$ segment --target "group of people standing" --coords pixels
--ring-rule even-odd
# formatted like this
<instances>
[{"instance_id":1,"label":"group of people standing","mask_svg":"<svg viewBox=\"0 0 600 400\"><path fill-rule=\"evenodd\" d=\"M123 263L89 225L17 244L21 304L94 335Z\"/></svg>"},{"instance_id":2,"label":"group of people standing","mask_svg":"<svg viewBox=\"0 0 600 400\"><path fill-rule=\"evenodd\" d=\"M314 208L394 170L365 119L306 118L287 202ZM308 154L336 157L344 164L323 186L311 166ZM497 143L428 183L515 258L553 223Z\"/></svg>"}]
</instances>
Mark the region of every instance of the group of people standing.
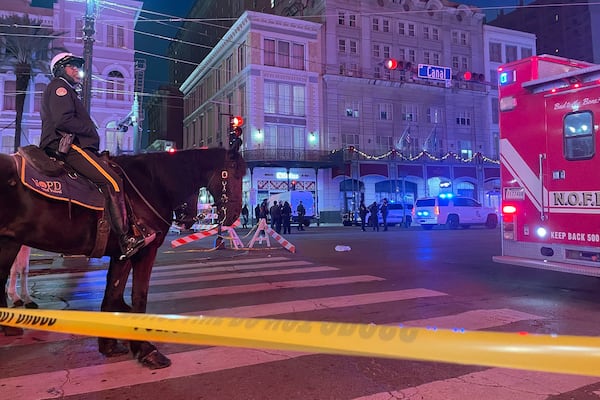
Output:
<instances>
[{"instance_id":1,"label":"group of people standing","mask_svg":"<svg viewBox=\"0 0 600 400\"><path fill-rule=\"evenodd\" d=\"M388 202L387 198L384 198L379 206L375 200L368 208L362 200L359 209L359 215L361 219L361 230L366 231L367 224L373 228L373 231L379 231L379 213L381 213L383 226L383 230L386 231L388 230L387 224L388 208ZM368 222L367 219L367 215L369 215Z\"/></svg>"},{"instance_id":2,"label":"group of people standing","mask_svg":"<svg viewBox=\"0 0 600 400\"><path fill-rule=\"evenodd\" d=\"M288 201L280 202L274 201L270 208L267 199L264 199L261 203L256 206L254 210L256 220L264 219L267 220L270 218L270 227L278 233L282 233L281 231L283 227L283 234L291 234L291 227L292 207ZM304 231L304 217L306 212L301 200L296 209L298 220L298 231ZM246 204L242 210L242 217L243 221L242 226L246 229L248 221L248 209Z\"/></svg>"}]
</instances>

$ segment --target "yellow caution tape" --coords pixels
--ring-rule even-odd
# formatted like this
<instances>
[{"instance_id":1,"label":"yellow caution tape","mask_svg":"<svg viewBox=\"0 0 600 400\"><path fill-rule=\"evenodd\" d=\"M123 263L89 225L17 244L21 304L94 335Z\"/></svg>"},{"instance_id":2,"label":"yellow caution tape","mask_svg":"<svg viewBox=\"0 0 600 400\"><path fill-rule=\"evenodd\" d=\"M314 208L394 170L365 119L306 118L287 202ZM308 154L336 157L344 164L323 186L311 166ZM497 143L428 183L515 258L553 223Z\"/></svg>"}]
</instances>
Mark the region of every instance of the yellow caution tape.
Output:
<instances>
[{"instance_id":1,"label":"yellow caution tape","mask_svg":"<svg viewBox=\"0 0 600 400\"><path fill-rule=\"evenodd\" d=\"M130 340L140 340L200 345L207 345L286 350L305 352L432 361L583 375L600 376L600 338L519 333L433 329L366 324L242 318L117 313L74 311L33 310L0 308L0 325L75 334Z\"/></svg>"}]
</instances>

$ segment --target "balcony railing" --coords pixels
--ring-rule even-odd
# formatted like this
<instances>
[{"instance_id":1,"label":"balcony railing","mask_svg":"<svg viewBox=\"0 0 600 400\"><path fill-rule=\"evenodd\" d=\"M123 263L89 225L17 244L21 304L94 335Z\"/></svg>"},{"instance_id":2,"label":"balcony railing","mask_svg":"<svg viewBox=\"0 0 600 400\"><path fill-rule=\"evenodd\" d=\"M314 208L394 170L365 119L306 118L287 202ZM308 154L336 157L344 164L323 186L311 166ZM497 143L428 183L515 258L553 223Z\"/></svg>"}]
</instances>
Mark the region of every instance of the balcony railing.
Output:
<instances>
[{"instance_id":1,"label":"balcony railing","mask_svg":"<svg viewBox=\"0 0 600 400\"><path fill-rule=\"evenodd\" d=\"M328 151L320 150L288 149L283 149L262 149L244 150L243 153L244 159L248 162L258 162L262 161L267 162L301 162L334 163L338 160Z\"/></svg>"}]
</instances>

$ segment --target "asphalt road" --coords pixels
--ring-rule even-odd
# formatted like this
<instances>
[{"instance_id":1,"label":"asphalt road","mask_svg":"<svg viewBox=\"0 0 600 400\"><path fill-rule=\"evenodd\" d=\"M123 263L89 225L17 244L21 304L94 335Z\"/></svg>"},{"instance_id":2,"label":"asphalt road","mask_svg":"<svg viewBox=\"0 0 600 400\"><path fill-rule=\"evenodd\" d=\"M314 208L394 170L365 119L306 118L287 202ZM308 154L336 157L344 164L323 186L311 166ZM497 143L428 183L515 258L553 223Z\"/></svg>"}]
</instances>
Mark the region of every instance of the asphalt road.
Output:
<instances>
[{"instance_id":1,"label":"asphalt road","mask_svg":"<svg viewBox=\"0 0 600 400\"><path fill-rule=\"evenodd\" d=\"M149 301L149 312L363 323L379 325L400 323L409 326L571 335L598 335L598 279L492 263L491 257L500 253L499 229L474 228L454 231L391 227L387 232L361 232L359 227L312 227L285 237L296 246L296 254L288 252L271 239L270 249L263 242L252 249L211 251L212 238L172 249L165 243L156 261ZM286 351L179 345L162 343L157 346L174 361L172 367L156 371L145 370L128 356L106 359L97 353L95 339L27 330L24 337L0 337L0 398L133 399L173 398L209 399L594 399L600 395L600 378L474 366L420 361L298 353ZM37 254L52 259L51 264L36 263L32 280L34 294L44 308L97 310L101 301L104 271L101 259L86 266L86 259L60 259L55 255ZM338 245L349 246L350 251L335 251ZM252 236L241 239L247 244Z\"/></svg>"}]
</instances>

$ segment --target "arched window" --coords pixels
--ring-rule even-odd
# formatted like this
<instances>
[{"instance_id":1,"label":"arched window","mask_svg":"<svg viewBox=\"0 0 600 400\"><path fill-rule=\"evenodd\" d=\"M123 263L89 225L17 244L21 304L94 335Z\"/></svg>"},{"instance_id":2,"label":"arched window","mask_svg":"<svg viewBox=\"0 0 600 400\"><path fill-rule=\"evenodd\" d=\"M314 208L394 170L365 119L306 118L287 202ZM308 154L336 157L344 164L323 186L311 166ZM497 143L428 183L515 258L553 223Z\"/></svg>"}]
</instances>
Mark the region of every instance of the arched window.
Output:
<instances>
[{"instance_id":1,"label":"arched window","mask_svg":"<svg viewBox=\"0 0 600 400\"><path fill-rule=\"evenodd\" d=\"M124 93L125 87L124 76L118 71L111 71L108 75L107 89L106 94L106 99L124 100Z\"/></svg>"}]
</instances>

